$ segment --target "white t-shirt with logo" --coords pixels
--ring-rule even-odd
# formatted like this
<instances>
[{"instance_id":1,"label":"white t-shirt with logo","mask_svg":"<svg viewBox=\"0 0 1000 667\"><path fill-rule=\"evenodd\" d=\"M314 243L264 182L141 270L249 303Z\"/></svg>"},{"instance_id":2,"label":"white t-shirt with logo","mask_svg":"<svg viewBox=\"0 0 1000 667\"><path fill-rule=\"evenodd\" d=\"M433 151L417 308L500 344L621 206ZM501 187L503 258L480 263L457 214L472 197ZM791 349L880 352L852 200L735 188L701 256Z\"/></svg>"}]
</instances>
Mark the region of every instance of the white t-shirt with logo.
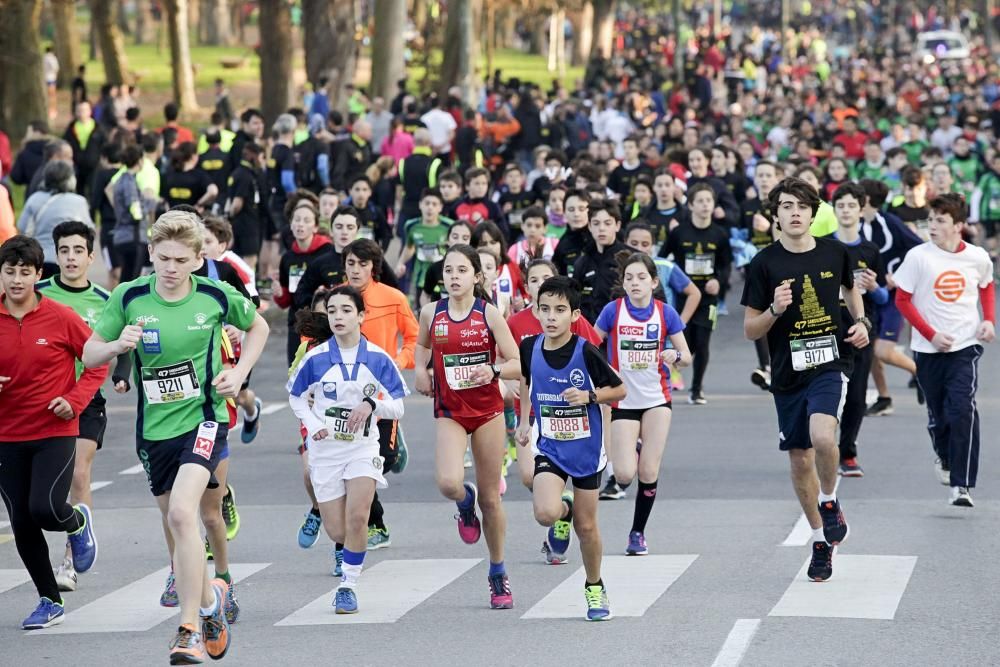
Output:
<instances>
[{"instance_id":1,"label":"white t-shirt with logo","mask_svg":"<svg viewBox=\"0 0 1000 667\"><path fill-rule=\"evenodd\" d=\"M913 295L912 301L920 314L935 331L948 334L956 338L951 350L956 351L977 344L976 331L981 321L978 290L987 287L993 279L993 267L990 257L984 249L966 243L961 251L953 253L943 250L930 241L910 250L893 276L898 287ZM911 339L911 350L918 352L938 352L931 343L914 328Z\"/></svg>"}]
</instances>

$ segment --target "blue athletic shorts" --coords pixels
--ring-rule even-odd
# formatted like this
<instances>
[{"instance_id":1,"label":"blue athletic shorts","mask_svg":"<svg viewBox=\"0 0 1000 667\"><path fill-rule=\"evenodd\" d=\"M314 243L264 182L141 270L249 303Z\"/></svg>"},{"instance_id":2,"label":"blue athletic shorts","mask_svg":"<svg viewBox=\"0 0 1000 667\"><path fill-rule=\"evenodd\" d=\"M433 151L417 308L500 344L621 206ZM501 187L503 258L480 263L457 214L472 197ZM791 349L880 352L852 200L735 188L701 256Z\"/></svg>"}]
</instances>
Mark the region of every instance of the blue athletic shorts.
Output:
<instances>
[{"instance_id":1,"label":"blue athletic shorts","mask_svg":"<svg viewBox=\"0 0 1000 667\"><path fill-rule=\"evenodd\" d=\"M885 304L877 306L878 312L878 331L877 338L883 340L898 342L903 324L903 318L895 303L894 297L891 297L889 301Z\"/></svg>"},{"instance_id":2,"label":"blue athletic shorts","mask_svg":"<svg viewBox=\"0 0 1000 667\"><path fill-rule=\"evenodd\" d=\"M811 414L823 414L832 416L839 420L845 401L848 383L848 379L841 371L827 371L817 375L803 388L795 392L773 394L777 413L779 430L779 448L783 451L794 449L808 449L812 447L809 425Z\"/></svg>"}]
</instances>

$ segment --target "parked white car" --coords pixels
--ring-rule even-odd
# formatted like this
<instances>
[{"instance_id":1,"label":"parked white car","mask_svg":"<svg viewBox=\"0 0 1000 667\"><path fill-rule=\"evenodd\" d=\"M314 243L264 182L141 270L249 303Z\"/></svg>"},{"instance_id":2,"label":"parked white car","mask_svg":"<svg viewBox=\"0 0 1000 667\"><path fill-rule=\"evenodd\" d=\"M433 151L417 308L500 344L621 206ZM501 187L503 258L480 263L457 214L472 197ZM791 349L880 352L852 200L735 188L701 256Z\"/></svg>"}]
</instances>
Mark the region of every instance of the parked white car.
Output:
<instances>
[{"instance_id":1,"label":"parked white car","mask_svg":"<svg viewBox=\"0 0 1000 667\"><path fill-rule=\"evenodd\" d=\"M938 60L950 60L965 59L970 57L970 49L968 39L962 34L954 31L940 30L920 33L917 38L915 53L926 63L932 63Z\"/></svg>"}]
</instances>

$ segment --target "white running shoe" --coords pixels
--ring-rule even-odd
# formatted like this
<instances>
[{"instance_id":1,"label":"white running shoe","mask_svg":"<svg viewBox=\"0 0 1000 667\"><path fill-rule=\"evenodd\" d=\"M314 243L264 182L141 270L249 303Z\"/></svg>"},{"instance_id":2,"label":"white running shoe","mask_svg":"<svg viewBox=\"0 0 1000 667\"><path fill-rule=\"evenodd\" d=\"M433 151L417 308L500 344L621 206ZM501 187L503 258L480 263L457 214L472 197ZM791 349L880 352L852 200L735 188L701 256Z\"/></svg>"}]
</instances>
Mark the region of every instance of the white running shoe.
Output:
<instances>
[{"instance_id":1,"label":"white running shoe","mask_svg":"<svg viewBox=\"0 0 1000 667\"><path fill-rule=\"evenodd\" d=\"M968 487L958 487L954 486L950 488L950 503L952 506L973 508L974 504L969 491Z\"/></svg>"},{"instance_id":2,"label":"white running shoe","mask_svg":"<svg viewBox=\"0 0 1000 667\"><path fill-rule=\"evenodd\" d=\"M950 486L950 471L944 468L940 458L936 458L934 464L936 474L941 484L945 486Z\"/></svg>"},{"instance_id":3,"label":"white running shoe","mask_svg":"<svg viewBox=\"0 0 1000 667\"><path fill-rule=\"evenodd\" d=\"M66 557L55 573L55 577L58 587L61 592L71 592L76 590L78 578L71 559Z\"/></svg>"}]
</instances>

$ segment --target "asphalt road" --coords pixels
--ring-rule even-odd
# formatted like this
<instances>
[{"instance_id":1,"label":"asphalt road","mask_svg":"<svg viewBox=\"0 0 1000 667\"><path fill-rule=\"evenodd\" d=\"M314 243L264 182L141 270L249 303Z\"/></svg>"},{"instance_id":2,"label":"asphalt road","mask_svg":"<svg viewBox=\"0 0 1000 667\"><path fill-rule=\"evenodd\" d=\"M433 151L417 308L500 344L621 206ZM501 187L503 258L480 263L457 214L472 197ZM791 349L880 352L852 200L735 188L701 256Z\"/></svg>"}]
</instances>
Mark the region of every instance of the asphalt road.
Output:
<instances>
[{"instance_id":1,"label":"asphalt road","mask_svg":"<svg viewBox=\"0 0 1000 667\"><path fill-rule=\"evenodd\" d=\"M776 422L771 398L749 383L754 348L744 340L734 291L732 315L721 319L706 384L707 406L691 406L679 395L656 503L647 533L651 556L624 559L634 498L600 503L606 582L616 619L604 624L584 623L577 545L567 566L546 566L539 551L544 531L533 522L529 495L512 472L504 502L508 519L507 564L516 603L512 611L488 609L486 546L460 543L453 520L454 506L440 497L433 480L433 422L429 399L411 396L403 422L410 451L409 468L383 493L393 546L369 554L359 593L361 614L337 618L329 606L337 581L329 575L330 545L325 537L308 552L296 546L296 530L307 507L296 446L297 425L285 402L284 327L277 325L253 380L267 410L258 440L246 446L233 437L231 479L237 491L243 529L231 546L242 610L226 665L263 665L312 663L446 665L493 664L563 665L582 661L668 665L1000 665L1000 608L994 591L1000 569L993 555L999 552L996 432L1000 429L997 352L989 349L982 361L979 405L983 429L983 454L974 510L951 508L934 476L925 415L899 371L889 371L897 411L891 416L865 420L859 457L867 476L843 481L839 491L852 532L834 560L834 579L822 585L806 582L803 569L810 552L796 526L801 515L789 483L786 458L778 451ZM165 664L176 618L156 605L167 560L157 512L134 453L134 398L110 395L108 434L94 466L95 525L100 542L100 560L66 599L68 616L57 632L25 633L18 628L37 601L0 513L0 665L59 664ZM49 535L55 563L64 537Z\"/></svg>"}]
</instances>

